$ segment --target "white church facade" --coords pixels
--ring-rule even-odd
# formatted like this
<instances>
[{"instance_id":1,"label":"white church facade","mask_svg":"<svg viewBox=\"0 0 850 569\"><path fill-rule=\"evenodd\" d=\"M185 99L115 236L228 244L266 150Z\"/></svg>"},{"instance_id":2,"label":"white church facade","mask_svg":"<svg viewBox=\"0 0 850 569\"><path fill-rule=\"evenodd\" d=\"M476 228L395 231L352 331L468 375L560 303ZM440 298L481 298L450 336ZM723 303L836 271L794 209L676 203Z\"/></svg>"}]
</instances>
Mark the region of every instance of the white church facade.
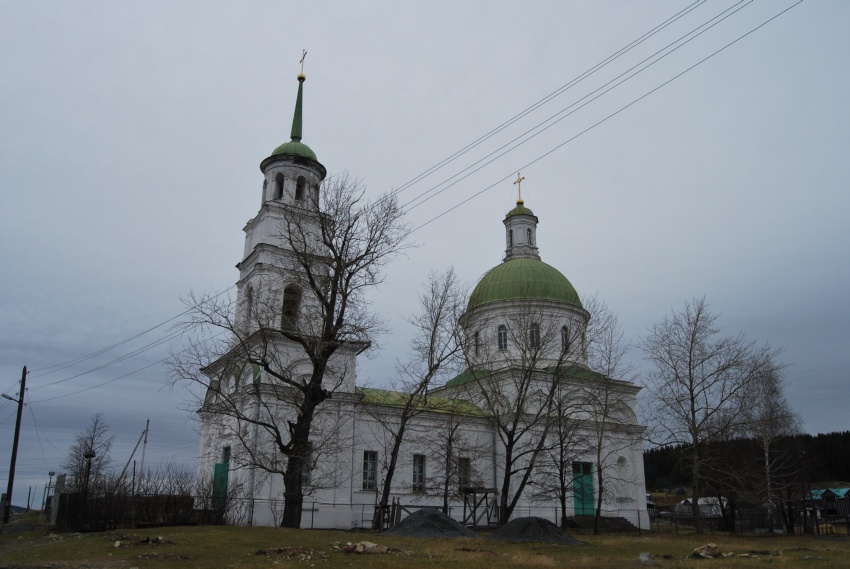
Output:
<instances>
[{"instance_id":1,"label":"white church facade","mask_svg":"<svg viewBox=\"0 0 850 569\"><path fill-rule=\"evenodd\" d=\"M635 411L638 386L609 378L588 368L587 327L591 316L567 278L540 258L536 234L538 219L521 198L505 217L504 260L482 277L470 296L460 323L468 339L467 370L428 394L428 405L412 418L393 479L391 499L409 509L426 506L445 508L457 521L484 523L499 515L492 507L505 485L506 452L512 455L517 484L530 460L534 465L513 507L512 517L535 515L558 523L562 515L592 515L601 496L602 515L623 517L639 528L648 529L640 426ZM402 396L391 391L358 387L356 359L366 346L351 342L334 353L326 383L334 394L320 405L314 420L315 446L301 477L305 494L301 527L342 528L371 527L385 472L388 436L394 427ZM251 313L274 314L275 326L309 335L311 300L304 290L295 253L283 235L294 230L293 218L306 241L318 227L320 193L327 171L301 137L301 113L304 77L300 76L291 140L278 147L260 166L264 176L260 210L245 226L245 247L237 285L236 326L251 328ZM198 411L201 423L199 478L211 481L214 495L238 499L244 508L231 522L278 526L283 506L283 470L287 462L257 424L214 411L220 398L238 399L243 417L258 418L292 412L285 395L257 365L235 366L231 358L221 358L204 368L211 379L204 406ZM280 335L266 343L274 358L307 377L312 368L300 345ZM256 305L271 302L261 312Z\"/></svg>"}]
</instances>

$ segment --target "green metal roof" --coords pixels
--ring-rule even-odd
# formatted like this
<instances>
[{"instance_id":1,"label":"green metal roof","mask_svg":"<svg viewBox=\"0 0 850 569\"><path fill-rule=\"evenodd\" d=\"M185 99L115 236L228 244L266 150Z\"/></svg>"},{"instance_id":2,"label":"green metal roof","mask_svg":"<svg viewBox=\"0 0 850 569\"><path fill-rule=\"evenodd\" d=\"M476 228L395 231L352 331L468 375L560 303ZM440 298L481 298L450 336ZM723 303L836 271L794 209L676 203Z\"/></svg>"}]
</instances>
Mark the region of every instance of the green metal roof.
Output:
<instances>
[{"instance_id":1,"label":"green metal roof","mask_svg":"<svg viewBox=\"0 0 850 569\"><path fill-rule=\"evenodd\" d=\"M470 296L467 309L470 310L493 302L515 300L542 300L565 303L582 308L582 304L575 289L563 274L553 267L537 259L526 257L507 260L492 269L482 277Z\"/></svg>"},{"instance_id":2,"label":"green metal roof","mask_svg":"<svg viewBox=\"0 0 850 569\"><path fill-rule=\"evenodd\" d=\"M417 407L419 410L440 413L454 413L471 416L484 416L483 411L469 401L428 395L424 397ZM406 404L409 394L374 388L358 388L363 396L360 403L402 408Z\"/></svg>"},{"instance_id":3,"label":"green metal roof","mask_svg":"<svg viewBox=\"0 0 850 569\"><path fill-rule=\"evenodd\" d=\"M444 387L457 387L476 380L484 380L492 373L487 370L465 370L457 376L446 383Z\"/></svg>"},{"instance_id":4,"label":"green metal roof","mask_svg":"<svg viewBox=\"0 0 850 569\"><path fill-rule=\"evenodd\" d=\"M559 366L549 366L540 370L544 372L554 374L557 372L561 378L570 379L594 381L600 381L605 380L604 374L599 373L577 364L571 364ZM475 381L484 381L493 373L488 370L471 370L467 369L446 383L445 387L455 388Z\"/></svg>"},{"instance_id":5,"label":"green metal roof","mask_svg":"<svg viewBox=\"0 0 850 569\"><path fill-rule=\"evenodd\" d=\"M302 119L303 97L303 84L305 79L304 75L299 75L298 79L299 84L291 132L291 141L284 143L279 146L272 152L272 156L279 155L294 155L309 158L315 161L318 161L314 152L305 144L301 142L302 136Z\"/></svg>"},{"instance_id":6,"label":"green metal roof","mask_svg":"<svg viewBox=\"0 0 850 569\"><path fill-rule=\"evenodd\" d=\"M315 154L307 145L297 141L291 141L280 145L273 151L272 155L295 155L309 158L313 160L318 161Z\"/></svg>"}]
</instances>

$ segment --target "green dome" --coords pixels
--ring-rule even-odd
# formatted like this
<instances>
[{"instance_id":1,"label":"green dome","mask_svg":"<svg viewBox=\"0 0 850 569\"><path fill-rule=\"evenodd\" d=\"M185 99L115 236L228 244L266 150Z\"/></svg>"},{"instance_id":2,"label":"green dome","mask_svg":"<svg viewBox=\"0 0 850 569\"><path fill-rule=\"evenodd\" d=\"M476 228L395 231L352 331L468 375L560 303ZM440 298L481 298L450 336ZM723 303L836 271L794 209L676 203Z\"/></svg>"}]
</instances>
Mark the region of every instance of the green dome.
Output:
<instances>
[{"instance_id":1,"label":"green dome","mask_svg":"<svg viewBox=\"0 0 850 569\"><path fill-rule=\"evenodd\" d=\"M284 143L279 146L272 152L272 156L279 155L293 155L305 157L317 161L317 158L314 152L305 144L299 141L291 140L291 141Z\"/></svg>"},{"instance_id":2,"label":"green dome","mask_svg":"<svg viewBox=\"0 0 850 569\"><path fill-rule=\"evenodd\" d=\"M508 218L517 215L527 215L534 216L533 211L523 205L518 205L506 214L506 218Z\"/></svg>"},{"instance_id":3,"label":"green dome","mask_svg":"<svg viewBox=\"0 0 850 569\"><path fill-rule=\"evenodd\" d=\"M512 300L541 300L565 303L581 308L582 304L575 289L563 274L552 266L533 258L522 257L506 261L492 269L483 276L471 294L467 309L470 310L494 302Z\"/></svg>"}]
</instances>

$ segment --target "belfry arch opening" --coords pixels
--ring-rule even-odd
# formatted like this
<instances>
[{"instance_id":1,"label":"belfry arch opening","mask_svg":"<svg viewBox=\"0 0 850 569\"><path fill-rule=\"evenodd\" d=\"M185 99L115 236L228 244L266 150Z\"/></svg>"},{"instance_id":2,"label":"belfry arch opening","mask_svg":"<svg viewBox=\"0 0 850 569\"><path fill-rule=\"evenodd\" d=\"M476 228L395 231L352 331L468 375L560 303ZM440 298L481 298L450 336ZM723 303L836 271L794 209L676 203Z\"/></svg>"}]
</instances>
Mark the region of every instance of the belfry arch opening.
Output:
<instances>
[{"instance_id":1,"label":"belfry arch opening","mask_svg":"<svg viewBox=\"0 0 850 569\"><path fill-rule=\"evenodd\" d=\"M281 327L285 329L292 329L297 326L298 316L302 294L300 287L290 284L284 289L282 311Z\"/></svg>"},{"instance_id":2,"label":"belfry arch opening","mask_svg":"<svg viewBox=\"0 0 850 569\"><path fill-rule=\"evenodd\" d=\"M274 178L273 191L272 199L276 200L280 200L282 198L283 192L284 178L282 174L278 173Z\"/></svg>"},{"instance_id":3,"label":"belfry arch opening","mask_svg":"<svg viewBox=\"0 0 850 569\"><path fill-rule=\"evenodd\" d=\"M304 176L299 176L296 181L295 198L296 201L304 201L305 197L306 187L306 180Z\"/></svg>"}]
</instances>

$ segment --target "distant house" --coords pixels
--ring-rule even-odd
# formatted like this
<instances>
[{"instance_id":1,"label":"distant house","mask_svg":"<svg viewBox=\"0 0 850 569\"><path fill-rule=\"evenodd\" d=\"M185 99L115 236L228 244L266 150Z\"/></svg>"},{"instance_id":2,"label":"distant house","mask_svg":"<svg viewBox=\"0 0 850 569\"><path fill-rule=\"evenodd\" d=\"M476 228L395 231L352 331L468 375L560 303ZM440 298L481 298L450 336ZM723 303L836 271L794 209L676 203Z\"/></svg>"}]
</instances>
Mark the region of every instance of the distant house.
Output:
<instances>
[{"instance_id":1,"label":"distant house","mask_svg":"<svg viewBox=\"0 0 850 569\"><path fill-rule=\"evenodd\" d=\"M824 488L824 489L811 490L809 500L811 505L817 512L818 517L822 519L833 517L845 518L850 516L850 488Z\"/></svg>"},{"instance_id":2,"label":"distant house","mask_svg":"<svg viewBox=\"0 0 850 569\"><path fill-rule=\"evenodd\" d=\"M726 498L708 497L698 499L700 515L701 519L718 518L722 517L722 513L726 506L727 502ZM692 498L687 498L679 502L675 507L675 511L678 517L687 517L692 515Z\"/></svg>"}]
</instances>

